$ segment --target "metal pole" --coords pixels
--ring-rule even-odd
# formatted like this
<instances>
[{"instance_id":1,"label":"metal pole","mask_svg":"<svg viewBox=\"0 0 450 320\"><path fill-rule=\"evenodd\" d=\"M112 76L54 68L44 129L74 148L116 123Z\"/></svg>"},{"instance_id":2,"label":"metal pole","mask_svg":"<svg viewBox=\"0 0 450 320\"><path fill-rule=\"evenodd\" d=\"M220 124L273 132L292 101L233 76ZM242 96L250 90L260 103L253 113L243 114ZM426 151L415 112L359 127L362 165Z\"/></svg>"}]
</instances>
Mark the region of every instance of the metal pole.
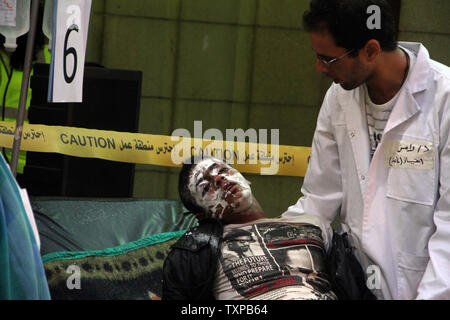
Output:
<instances>
[{"instance_id":1,"label":"metal pole","mask_svg":"<svg viewBox=\"0 0 450 320\"><path fill-rule=\"evenodd\" d=\"M29 77L30 79L33 52L39 5L39 0L32 0L31 13L30 28L27 39L26 51L24 65L23 73L20 96L16 125L12 154L11 167L12 174L16 177L18 160L21 140L26 109L26 103L28 91Z\"/></svg>"}]
</instances>

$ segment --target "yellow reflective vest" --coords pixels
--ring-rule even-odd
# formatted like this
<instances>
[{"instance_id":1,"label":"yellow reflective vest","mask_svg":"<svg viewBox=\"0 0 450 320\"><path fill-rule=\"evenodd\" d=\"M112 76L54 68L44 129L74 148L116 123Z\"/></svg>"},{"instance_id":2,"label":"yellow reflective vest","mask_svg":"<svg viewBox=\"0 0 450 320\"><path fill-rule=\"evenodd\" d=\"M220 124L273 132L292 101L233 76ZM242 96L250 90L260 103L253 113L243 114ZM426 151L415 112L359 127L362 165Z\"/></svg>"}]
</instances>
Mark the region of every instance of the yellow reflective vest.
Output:
<instances>
[{"instance_id":1,"label":"yellow reflective vest","mask_svg":"<svg viewBox=\"0 0 450 320\"><path fill-rule=\"evenodd\" d=\"M2 120L7 121L15 122L17 118L17 111L19 106L20 94L22 82L23 72L20 70L11 69L9 56L4 51L0 51L0 104ZM19 158L17 168L17 173L23 173L24 168L26 161L26 152L22 150L19 154ZM31 97L30 81L28 87L28 91L26 103L27 112L30 105ZM50 53L46 45L44 48L45 63L50 63ZM4 153L9 163L10 163L13 154L9 151ZM25 119L25 123L28 123L26 115ZM33 68L31 71L31 77L33 74Z\"/></svg>"}]
</instances>

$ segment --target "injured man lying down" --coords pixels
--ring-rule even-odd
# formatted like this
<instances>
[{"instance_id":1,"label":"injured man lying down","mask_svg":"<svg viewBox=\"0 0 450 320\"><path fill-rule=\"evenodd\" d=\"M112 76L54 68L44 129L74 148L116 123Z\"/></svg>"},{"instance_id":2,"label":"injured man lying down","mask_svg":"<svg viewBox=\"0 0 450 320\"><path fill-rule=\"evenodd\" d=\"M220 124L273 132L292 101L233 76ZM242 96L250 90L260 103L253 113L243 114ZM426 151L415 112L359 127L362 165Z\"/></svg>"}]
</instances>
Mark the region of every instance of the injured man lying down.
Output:
<instances>
[{"instance_id":1,"label":"injured man lying down","mask_svg":"<svg viewBox=\"0 0 450 320\"><path fill-rule=\"evenodd\" d=\"M179 194L184 205L191 213L196 215L199 221L198 226L186 232L173 246L165 261L164 267L163 300L235 300L255 299L276 300L331 300L336 299L326 275L325 266L326 250L330 241L321 230L325 228L319 217L310 215L285 218L267 218L263 210L251 191L250 184L237 170L220 160L213 158L198 158L192 157L183 165L179 178Z\"/></svg>"}]
</instances>

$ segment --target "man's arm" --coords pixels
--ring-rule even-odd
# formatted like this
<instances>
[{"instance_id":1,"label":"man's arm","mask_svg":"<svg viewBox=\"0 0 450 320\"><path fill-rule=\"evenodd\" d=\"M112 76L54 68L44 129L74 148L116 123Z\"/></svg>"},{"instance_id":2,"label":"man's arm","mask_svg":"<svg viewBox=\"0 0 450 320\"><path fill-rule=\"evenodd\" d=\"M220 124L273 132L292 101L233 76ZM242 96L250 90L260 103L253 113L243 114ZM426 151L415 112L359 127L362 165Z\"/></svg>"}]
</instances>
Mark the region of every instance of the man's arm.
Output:
<instances>
[{"instance_id":1,"label":"man's arm","mask_svg":"<svg viewBox=\"0 0 450 320\"><path fill-rule=\"evenodd\" d=\"M171 250L165 260L163 270L163 289L162 300L214 300L213 287L216 274L220 241L223 231L222 221L210 218L199 220L199 225L187 232L173 245Z\"/></svg>"},{"instance_id":2,"label":"man's arm","mask_svg":"<svg viewBox=\"0 0 450 320\"><path fill-rule=\"evenodd\" d=\"M162 300L209 300L213 299L212 290L215 272L215 268L212 264L211 252L208 243L199 244L193 240L192 233L182 237L172 248L164 263L163 272L163 283Z\"/></svg>"},{"instance_id":3,"label":"man's arm","mask_svg":"<svg viewBox=\"0 0 450 320\"><path fill-rule=\"evenodd\" d=\"M437 202L433 218L436 228L435 232L431 237L428 244L428 249L430 258L424 275L418 289L417 299L450 299L450 93L447 93L447 99L441 114L439 162L440 163L439 176L439 198ZM446 82L450 85L450 81Z\"/></svg>"},{"instance_id":4,"label":"man's arm","mask_svg":"<svg viewBox=\"0 0 450 320\"><path fill-rule=\"evenodd\" d=\"M183 269L178 260L179 260L180 252L177 251L177 249L172 249L169 253L165 260L163 268L163 283L162 300L186 300L190 299L188 291L184 286L185 286L182 274L183 273Z\"/></svg>"}]
</instances>

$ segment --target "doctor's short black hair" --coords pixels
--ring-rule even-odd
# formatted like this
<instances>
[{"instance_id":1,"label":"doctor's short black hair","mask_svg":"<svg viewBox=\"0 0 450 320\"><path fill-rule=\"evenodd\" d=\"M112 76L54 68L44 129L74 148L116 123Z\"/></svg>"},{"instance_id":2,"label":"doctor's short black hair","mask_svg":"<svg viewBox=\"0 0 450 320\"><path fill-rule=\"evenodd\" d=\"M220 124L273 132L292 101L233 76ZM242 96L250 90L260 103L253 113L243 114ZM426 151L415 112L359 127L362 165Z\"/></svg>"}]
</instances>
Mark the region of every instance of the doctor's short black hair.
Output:
<instances>
[{"instance_id":1,"label":"doctor's short black hair","mask_svg":"<svg viewBox=\"0 0 450 320\"><path fill-rule=\"evenodd\" d=\"M348 55L355 57L359 49L363 48L367 41L374 39L378 41L383 51L394 51L397 47L397 28L392 9L386 0L312 0L310 4L310 10L303 13L303 24L305 29L309 32L327 30L330 32L334 39L336 46L345 48L348 50L357 49ZM380 10L380 28L369 28L367 22L373 13L367 12L370 5L376 5Z\"/></svg>"}]
</instances>

